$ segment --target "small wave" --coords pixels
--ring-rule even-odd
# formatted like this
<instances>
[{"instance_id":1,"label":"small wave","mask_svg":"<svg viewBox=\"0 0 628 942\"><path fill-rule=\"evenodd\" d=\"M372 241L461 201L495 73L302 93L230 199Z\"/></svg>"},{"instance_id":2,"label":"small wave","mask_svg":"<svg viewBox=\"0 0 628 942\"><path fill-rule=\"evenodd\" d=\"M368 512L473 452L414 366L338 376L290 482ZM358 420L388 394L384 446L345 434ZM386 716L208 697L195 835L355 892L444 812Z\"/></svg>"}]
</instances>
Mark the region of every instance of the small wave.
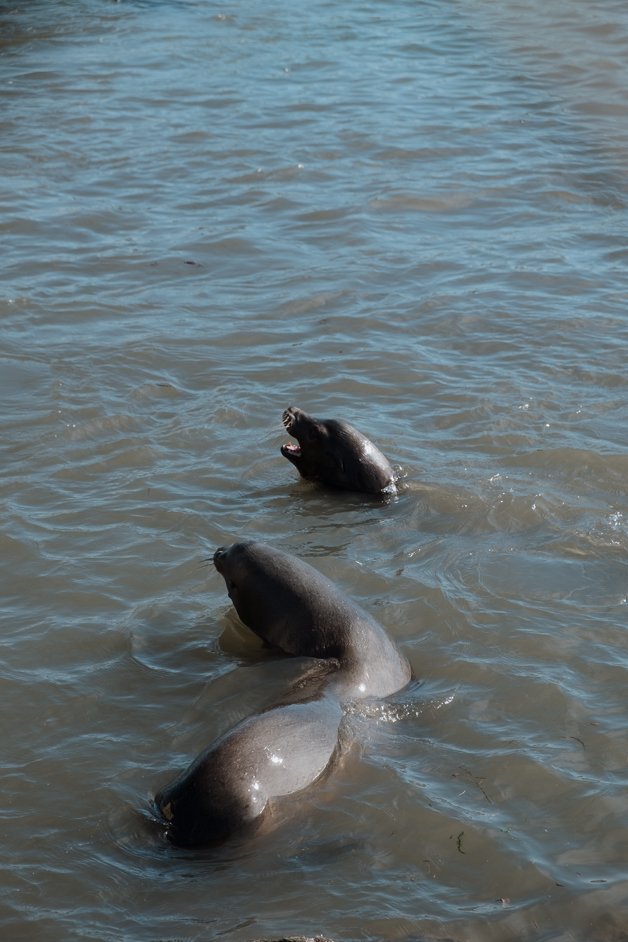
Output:
<instances>
[{"instance_id":1,"label":"small wave","mask_svg":"<svg viewBox=\"0 0 628 942\"><path fill-rule=\"evenodd\" d=\"M346 709L347 715L375 720L384 724L392 724L409 719L416 719L428 714L433 714L453 703L456 694L452 693L445 695L430 697L419 702L415 700L374 702L355 701L348 705Z\"/></svg>"}]
</instances>

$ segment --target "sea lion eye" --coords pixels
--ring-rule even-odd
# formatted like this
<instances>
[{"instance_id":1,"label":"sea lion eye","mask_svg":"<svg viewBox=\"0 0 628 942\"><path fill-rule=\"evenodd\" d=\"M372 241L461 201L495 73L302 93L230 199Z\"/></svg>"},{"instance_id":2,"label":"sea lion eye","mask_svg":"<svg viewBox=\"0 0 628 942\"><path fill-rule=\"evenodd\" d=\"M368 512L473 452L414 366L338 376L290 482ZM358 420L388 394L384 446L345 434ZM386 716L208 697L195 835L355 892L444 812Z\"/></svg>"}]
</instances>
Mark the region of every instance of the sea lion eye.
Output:
<instances>
[{"instance_id":1,"label":"sea lion eye","mask_svg":"<svg viewBox=\"0 0 628 942\"><path fill-rule=\"evenodd\" d=\"M308 439L311 441L316 441L319 437L319 432L317 428L313 427L311 427L308 431Z\"/></svg>"}]
</instances>

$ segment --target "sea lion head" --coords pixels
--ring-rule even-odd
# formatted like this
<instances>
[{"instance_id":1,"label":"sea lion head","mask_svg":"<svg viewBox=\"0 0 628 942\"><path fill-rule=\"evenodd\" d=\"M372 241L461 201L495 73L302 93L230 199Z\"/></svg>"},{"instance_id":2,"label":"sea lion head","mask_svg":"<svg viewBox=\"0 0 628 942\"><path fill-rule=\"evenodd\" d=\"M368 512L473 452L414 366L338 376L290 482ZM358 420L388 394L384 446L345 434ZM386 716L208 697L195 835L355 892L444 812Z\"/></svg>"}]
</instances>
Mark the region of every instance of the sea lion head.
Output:
<instances>
[{"instance_id":1,"label":"sea lion head","mask_svg":"<svg viewBox=\"0 0 628 942\"><path fill-rule=\"evenodd\" d=\"M267 644L292 655L333 658L338 657L343 645L339 638L338 624L351 618L349 603L323 575L305 563L267 544L254 541L242 541L218 548L214 554L214 565L225 581L228 594L242 622Z\"/></svg>"}]
</instances>

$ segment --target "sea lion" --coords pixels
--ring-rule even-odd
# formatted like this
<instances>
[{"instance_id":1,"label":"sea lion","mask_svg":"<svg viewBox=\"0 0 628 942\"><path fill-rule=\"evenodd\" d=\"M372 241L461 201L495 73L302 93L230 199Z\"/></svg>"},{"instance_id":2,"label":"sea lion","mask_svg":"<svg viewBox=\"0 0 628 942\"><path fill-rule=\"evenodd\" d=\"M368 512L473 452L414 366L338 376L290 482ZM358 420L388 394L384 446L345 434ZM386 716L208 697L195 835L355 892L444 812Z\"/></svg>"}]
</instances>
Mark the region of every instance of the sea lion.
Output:
<instances>
[{"instance_id":1,"label":"sea lion","mask_svg":"<svg viewBox=\"0 0 628 942\"><path fill-rule=\"evenodd\" d=\"M168 838L176 844L189 847L217 842L241 832L255 829L263 820L271 799L300 791L318 779L327 769L337 748L342 711L341 703L333 696L323 695L308 701L275 707L245 719L199 755L185 772L156 795L155 803L167 826Z\"/></svg>"},{"instance_id":2,"label":"sea lion","mask_svg":"<svg viewBox=\"0 0 628 942\"><path fill-rule=\"evenodd\" d=\"M344 703L351 699L392 694L410 680L410 667L379 624L312 566L263 543L242 542L216 549L214 561L241 620L263 640L289 654L318 658L278 701L261 713L247 718L201 753L186 771L157 794L154 803L167 825L168 838L179 845L192 846L220 840L261 823L272 799L297 792L316 781L330 765L338 745Z\"/></svg>"},{"instance_id":3,"label":"sea lion","mask_svg":"<svg viewBox=\"0 0 628 942\"><path fill-rule=\"evenodd\" d=\"M299 444L286 443L281 446L281 454L294 464L302 477L347 490L372 494L394 493L396 489L396 475L387 459L372 442L347 422L330 419L315 419L296 407L290 407L283 414L283 425Z\"/></svg>"},{"instance_id":4,"label":"sea lion","mask_svg":"<svg viewBox=\"0 0 628 942\"><path fill-rule=\"evenodd\" d=\"M385 697L401 689L410 680L410 667L384 630L368 613L350 599L331 581L307 563L264 543L240 542L215 550L214 565L224 578L229 595L242 621L263 640L288 654L338 660L339 669L328 682L328 688L343 701L368 697Z\"/></svg>"}]
</instances>

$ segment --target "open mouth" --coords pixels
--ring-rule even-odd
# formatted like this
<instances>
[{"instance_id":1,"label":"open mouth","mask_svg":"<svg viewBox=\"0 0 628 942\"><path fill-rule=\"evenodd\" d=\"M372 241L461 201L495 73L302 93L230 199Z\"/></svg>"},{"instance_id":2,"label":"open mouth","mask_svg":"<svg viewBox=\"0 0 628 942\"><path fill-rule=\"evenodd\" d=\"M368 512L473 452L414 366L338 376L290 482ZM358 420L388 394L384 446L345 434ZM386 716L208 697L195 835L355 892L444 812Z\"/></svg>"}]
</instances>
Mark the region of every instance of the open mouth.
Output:
<instances>
[{"instance_id":1,"label":"open mouth","mask_svg":"<svg viewBox=\"0 0 628 942\"><path fill-rule=\"evenodd\" d=\"M297 457L297 458L301 456L301 448L299 444L298 444L288 442L281 445L281 451L284 456L289 457Z\"/></svg>"}]
</instances>

